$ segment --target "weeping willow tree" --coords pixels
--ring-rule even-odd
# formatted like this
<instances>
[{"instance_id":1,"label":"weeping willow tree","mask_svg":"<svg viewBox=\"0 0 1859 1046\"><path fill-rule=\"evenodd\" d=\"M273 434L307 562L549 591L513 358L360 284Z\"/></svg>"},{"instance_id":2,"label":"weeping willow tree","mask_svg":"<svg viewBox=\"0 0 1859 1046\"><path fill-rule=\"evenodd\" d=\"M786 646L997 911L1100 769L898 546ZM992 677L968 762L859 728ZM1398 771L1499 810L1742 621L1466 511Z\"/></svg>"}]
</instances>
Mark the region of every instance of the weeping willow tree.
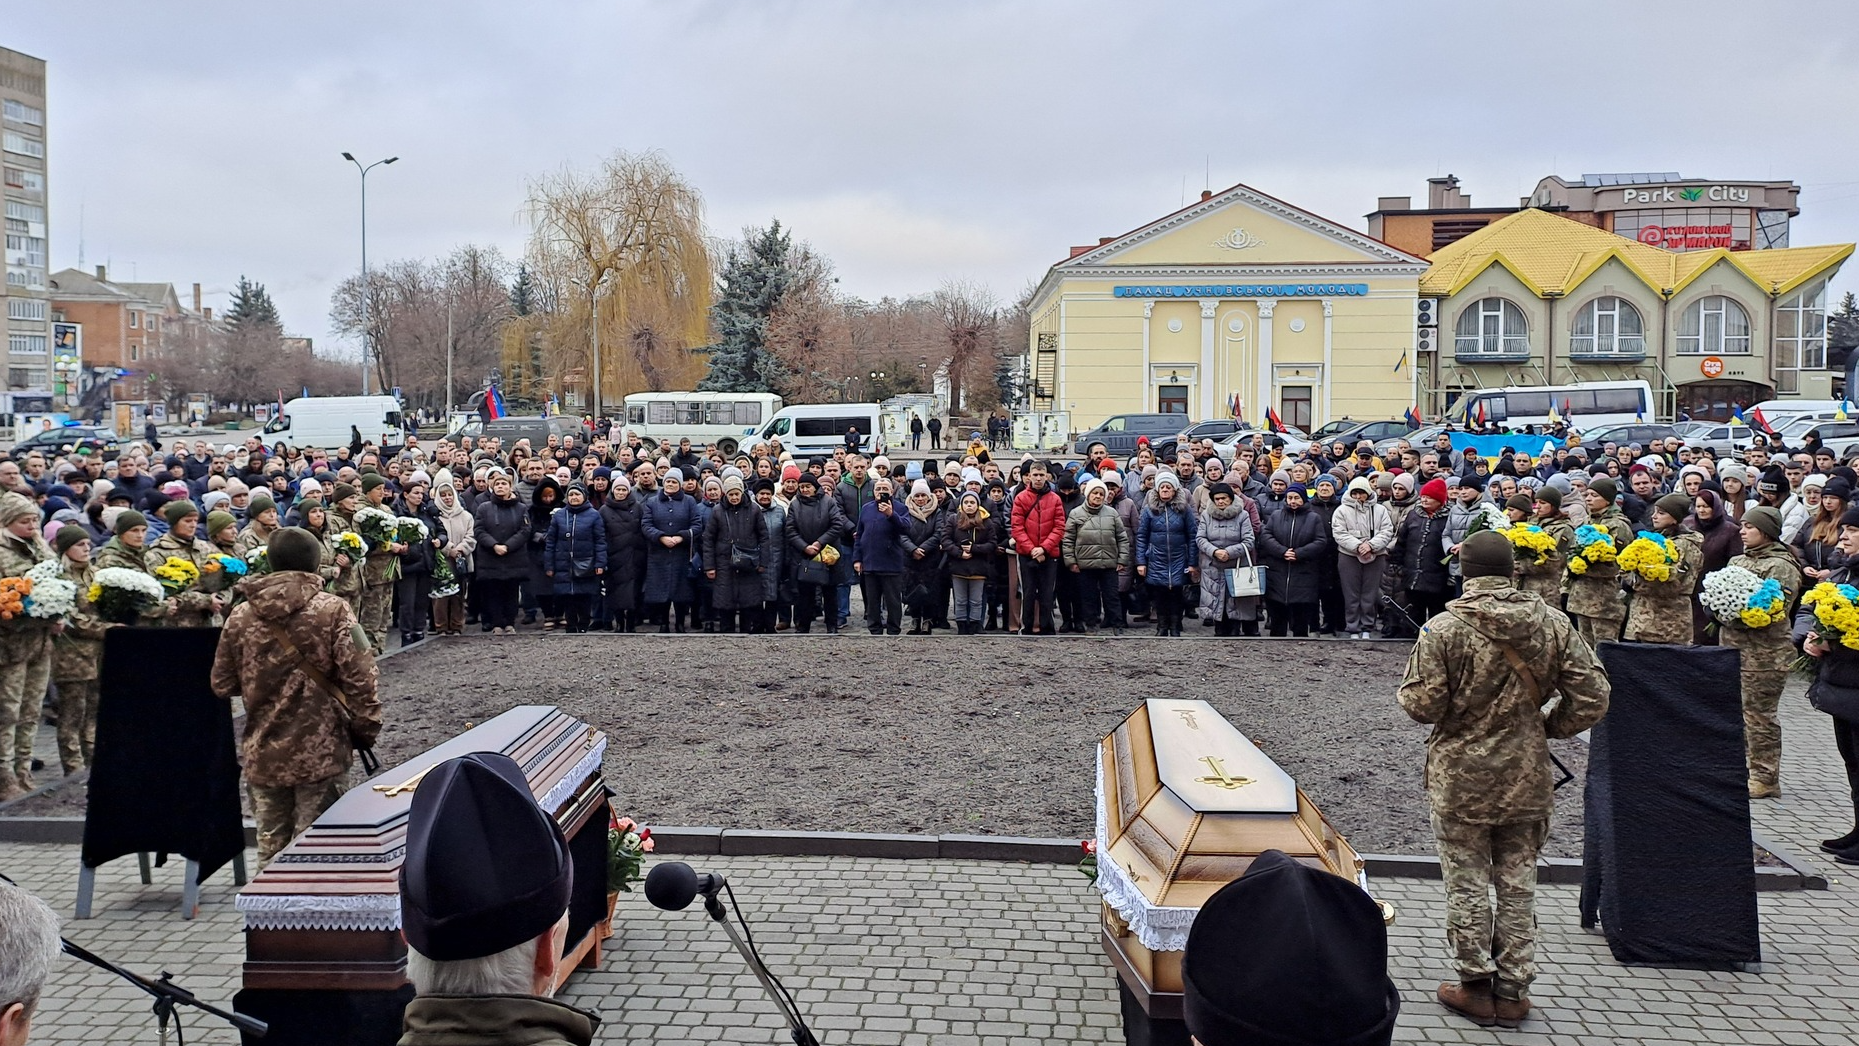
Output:
<instances>
[{"instance_id":1,"label":"weeping willow tree","mask_svg":"<svg viewBox=\"0 0 1859 1046\"><path fill-rule=\"evenodd\" d=\"M705 368L693 350L707 343L707 315L711 305L712 268L703 225L701 196L660 154L618 152L591 173L566 169L530 183L527 210L532 230L525 257L540 299L552 306L531 324L541 350L540 385L560 391L592 391L594 403L613 404L628 391L690 389ZM596 325L600 360L595 364Z\"/></svg>"}]
</instances>

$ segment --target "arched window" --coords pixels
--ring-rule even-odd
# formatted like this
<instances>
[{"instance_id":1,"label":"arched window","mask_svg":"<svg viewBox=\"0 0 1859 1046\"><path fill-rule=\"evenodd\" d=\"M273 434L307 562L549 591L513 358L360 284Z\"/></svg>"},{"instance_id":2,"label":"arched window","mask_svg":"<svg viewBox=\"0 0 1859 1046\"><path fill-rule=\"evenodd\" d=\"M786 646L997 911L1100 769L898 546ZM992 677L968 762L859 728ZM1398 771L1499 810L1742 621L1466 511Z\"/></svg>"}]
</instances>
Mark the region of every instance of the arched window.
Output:
<instances>
[{"instance_id":1,"label":"arched window","mask_svg":"<svg viewBox=\"0 0 1859 1046\"><path fill-rule=\"evenodd\" d=\"M1459 356L1527 356L1530 352L1527 323L1522 311L1513 303L1503 298L1493 297L1479 300L1466 307L1458 319L1455 331L1455 354Z\"/></svg>"},{"instance_id":2,"label":"arched window","mask_svg":"<svg viewBox=\"0 0 1859 1046\"><path fill-rule=\"evenodd\" d=\"M1590 302L1577 313L1572 324L1569 347L1570 356L1591 356L1598 355L1641 357L1646 353L1641 315L1631 303L1619 297L1605 296Z\"/></svg>"},{"instance_id":3,"label":"arched window","mask_svg":"<svg viewBox=\"0 0 1859 1046\"><path fill-rule=\"evenodd\" d=\"M1702 298L1688 306L1682 314L1677 339L1677 352L1681 354L1715 355L1730 354L1748 354L1750 350L1750 327L1747 313L1737 302L1725 296L1713 295Z\"/></svg>"}]
</instances>

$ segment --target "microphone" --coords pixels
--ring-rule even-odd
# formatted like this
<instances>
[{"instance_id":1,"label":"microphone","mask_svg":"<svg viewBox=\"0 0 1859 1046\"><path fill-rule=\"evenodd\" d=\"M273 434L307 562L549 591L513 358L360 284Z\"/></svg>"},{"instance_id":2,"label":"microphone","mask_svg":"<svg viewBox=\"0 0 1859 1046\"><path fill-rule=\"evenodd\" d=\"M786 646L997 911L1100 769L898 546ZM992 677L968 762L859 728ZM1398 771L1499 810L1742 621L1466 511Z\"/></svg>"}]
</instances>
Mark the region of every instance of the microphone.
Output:
<instances>
[{"instance_id":1,"label":"microphone","mask_svg":"<svg viewBox=\"0 0 1859 1046\"><path fill-rule=\"evenodd\" d=\"M725 878L719 874L698 874L687 864L680 862L656 864L646 876L644 890L647 900L654 906L667 911L685 910L699 894L710 900L725 886Z\"/></svg>"}]
</instances>

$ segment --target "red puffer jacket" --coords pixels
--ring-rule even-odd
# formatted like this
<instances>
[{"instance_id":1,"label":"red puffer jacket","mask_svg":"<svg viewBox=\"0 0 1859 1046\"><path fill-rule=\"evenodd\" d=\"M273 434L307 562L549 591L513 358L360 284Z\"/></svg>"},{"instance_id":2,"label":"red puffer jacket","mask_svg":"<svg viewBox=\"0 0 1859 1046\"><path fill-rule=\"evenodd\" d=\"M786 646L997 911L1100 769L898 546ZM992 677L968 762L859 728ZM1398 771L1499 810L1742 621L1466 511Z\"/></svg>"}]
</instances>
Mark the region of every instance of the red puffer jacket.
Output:
<instances>
[{"instance_id":1,"label":"red puffer jacket","mask_svg":"<svg viewBox=\"0 0 1859 1046\"><path fill-rule=\"evenodd\" d=\"M1035 546L1043 547L1050 558L1057 559L1060 555L1067 514L1062 499L1049 486L1044 492L1036 492L1028 487L1015 496L1011 508L1011 531L1018 554L1027 556Z\"/></svg>"}]
</instances>

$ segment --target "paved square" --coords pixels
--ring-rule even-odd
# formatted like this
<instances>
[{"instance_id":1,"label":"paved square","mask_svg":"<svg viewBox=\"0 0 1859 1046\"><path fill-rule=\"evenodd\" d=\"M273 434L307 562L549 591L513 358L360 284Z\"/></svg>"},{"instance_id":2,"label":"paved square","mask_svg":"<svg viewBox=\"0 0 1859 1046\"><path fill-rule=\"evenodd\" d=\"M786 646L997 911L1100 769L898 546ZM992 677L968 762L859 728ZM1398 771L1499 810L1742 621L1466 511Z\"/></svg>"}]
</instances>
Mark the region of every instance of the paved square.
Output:
<instances>
[{"instance_id":1,"label":"paved square","mask_svg":"<svg viewBox=\"0 0 1859 1046\"><path fill-rule=\"evenodd\" d=\"M1066 866L821 858L725 858L692 862L728 874L770 965L785 978L823 1042L882 1045L1121 1042L1113 976L1096 948L1096 893ZM1431 986L1448 974L1439 888L1430 882L1382 879L1375 890L1399 908L1391 955L1404 1000L1397 1042L1849 1044L1859 1037L1859 910L1852 880L1813 851L1817 839L1849 828L1844 779L1825 718L1807 707L1796 686L1785 700L1785 798L1755 805L1758 830L1833 873L1830 891L1760 895L1765 966L1740 974L1621 967L1599 938L1578 929L1575 887L1542 888L1542 977L1535 990L1540 1016L1515 1033L1478 1029L1445 1014L1430 999ZM602 971L577 974L562 997L603 1013L602 1041L785 1043L779 1019L717 931L700 912L659 913L636 894L622 898L618 931ZM225 1004L238 987L242 942L228 877L208 885L199 920L177 918L179 863L155 871L155 886L142 887L128 859L100 872L95 920L66 924L73 940L146 973L166 969L207 1000ZM154 1041L145 996L86 966L70 961L49 990L33 1041L42 1044ZM69 913L76 880L76 847L0 845L0 868ZM189 1042L233 1043L231 1031L190 1017Z\"/></svg>"}]
</instances>

